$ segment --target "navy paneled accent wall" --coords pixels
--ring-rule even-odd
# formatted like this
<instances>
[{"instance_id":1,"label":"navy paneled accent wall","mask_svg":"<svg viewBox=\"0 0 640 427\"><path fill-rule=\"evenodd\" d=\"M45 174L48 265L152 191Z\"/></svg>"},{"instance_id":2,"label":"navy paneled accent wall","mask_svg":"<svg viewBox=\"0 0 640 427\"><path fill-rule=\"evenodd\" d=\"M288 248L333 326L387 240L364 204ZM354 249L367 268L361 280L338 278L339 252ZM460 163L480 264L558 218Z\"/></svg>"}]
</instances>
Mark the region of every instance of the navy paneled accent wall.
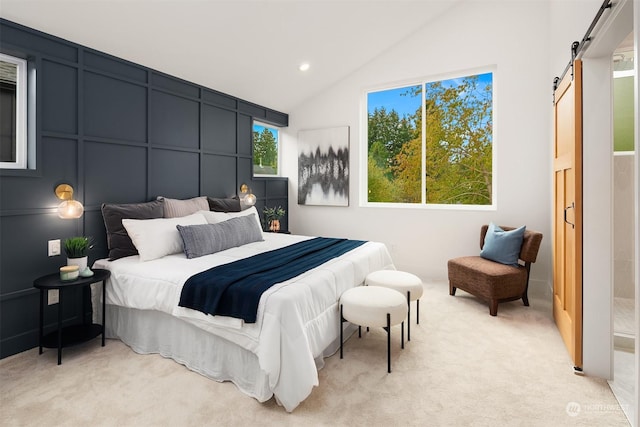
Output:
<instances>
[{"instance_id":1,"label":"navy paneled accent wall","mask_svg":"<svg viewBox=\"0 0 640 427\"><path fill-rule=\"evenodd\" d=\"M35 113L30 118L31 143L35 146L36 162L27 170L0 170L0 358L38 346L39 294L32 286L34 278L54 272L67 261L65 255L47 257L47 241L79 235L94 236L97 245L90 253L90 263L107 255L105 230L100 208L101 203L133 203L151 200L157 197L187 198L203 195L225 197L236 195L242 183L247 183L258 198L257 208L288 204L288 182L286 178L252 178L252 127L254 119L278 126L288 126L287 114L245 101L8 21L0 18L0 52L27 59ZM54 193L55 185L66 182L74 187L74 197L85 205L85 214L79 220L58 219L55 209L59 202ZM80 307L83 294L65 299L64 321L73 324L84 315ZM57 320L57 306L46 308L45 333L51 331ZM282 222L286 230L287 218Z\"/></svg>"}]
</instances>

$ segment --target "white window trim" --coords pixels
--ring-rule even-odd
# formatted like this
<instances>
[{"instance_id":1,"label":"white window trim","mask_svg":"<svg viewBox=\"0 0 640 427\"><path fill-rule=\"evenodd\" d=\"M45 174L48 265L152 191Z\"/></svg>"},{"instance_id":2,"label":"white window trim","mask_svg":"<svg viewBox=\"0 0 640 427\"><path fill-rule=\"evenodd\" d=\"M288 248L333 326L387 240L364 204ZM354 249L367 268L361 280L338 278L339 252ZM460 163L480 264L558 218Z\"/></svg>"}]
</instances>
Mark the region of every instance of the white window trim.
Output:
<instances>
[{"instance_id":1,"label":"white window trim","mask_svg":"<svg viewBox=\"0 0 640 427\"><path fill-rule=\"evenodd\" d=\"M497 65L487 66L464 70L459 72L438 74L426 77L381 85L372 86L364 89L361 96L360 133L360 155L359 164L360 170L359 207L403 209L444 210L489 211L496 211L498 195L497 186L498 182L497 167L497 152L498 148L497 135L497 100L498 96L497 83ZM422 85L426 83L451 79L493 72L492 87L492 120L493 124L492 145L492 204L486 205L426 204L424 198L423 190L421 203L368 202L368 93L416 85ZM424 179L426 165L422 161L422 174ZM422 90L422 108L424 113L424 100L425 94ZM424 158L425 142L423 137L422 154ZM423 119L423 136L425 131L426 124Z\"/></svg>"},{"instance_id":2,"label":"white window trim","mask_svg":"<svg viewBox=\"0 0 640 427\"><path fill-rule=\"evenodd\" d=\"M253 174L253 158L251 167L252 169L252 177L282 177L281 170L282 172L281 157L281 131L279 127L256 120L254 120L252 126L252 136L253 134L253 126L257 124L257 125L276 130L277 132L277 166L278 174ZM252 155L253 153L253 138L252 140Z\"/></svg>"},{"instance_id":3,"label":"white window trim","mask_svg":"<svg viewBox=\"0 0 640 427\"><path fill-rule=\"evenodd\" d=\"M0 169L27 169L28 146L27 137L27 64L26 60L0 53L0 60L14 64L17 66L16 73L16 162L0 162Z\"/></svg>"}]
</instances>

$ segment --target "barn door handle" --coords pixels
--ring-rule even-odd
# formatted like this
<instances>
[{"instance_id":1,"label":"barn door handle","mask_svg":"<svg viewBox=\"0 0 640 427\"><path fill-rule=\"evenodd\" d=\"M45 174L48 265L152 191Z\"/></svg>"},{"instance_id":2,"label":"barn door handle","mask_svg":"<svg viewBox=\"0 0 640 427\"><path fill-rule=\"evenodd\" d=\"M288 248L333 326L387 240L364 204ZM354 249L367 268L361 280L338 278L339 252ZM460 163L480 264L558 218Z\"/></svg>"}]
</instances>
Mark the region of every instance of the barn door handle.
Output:
<instances>
[{"instance_id":1,"label":"barn door handle","mask_svg":"<svg viewBox=\"0 0 640 427\"><path fill-rule=\"evenodd\" d=\"M572 202L572 204L564 209L564 222L571 225L573 229L574 227L575 229L575 224L568 221L567 218L567 213L568 209L574 209L575 207L574 202Z\"/></svg>"}]
</instances>

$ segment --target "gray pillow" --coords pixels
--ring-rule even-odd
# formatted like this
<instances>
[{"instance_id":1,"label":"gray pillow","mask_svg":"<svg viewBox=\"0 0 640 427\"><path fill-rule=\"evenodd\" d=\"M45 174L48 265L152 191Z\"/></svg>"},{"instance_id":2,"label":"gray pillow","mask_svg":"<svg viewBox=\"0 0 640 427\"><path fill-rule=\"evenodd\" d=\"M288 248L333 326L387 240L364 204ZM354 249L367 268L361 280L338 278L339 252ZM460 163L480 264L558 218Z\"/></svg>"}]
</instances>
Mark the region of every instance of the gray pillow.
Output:
<instances>
[{"instance_id":1,"label":"gray pillow","mask_svg":"<svg viewBox=\"0 0 640 427\"><path fill-rule=\"evenodd\" d=\"M239 198L216 198L208 197L209 210L216 212L241 212L241 204Z\"/></svg>"},{"instance_id":2,"label":"gray pillow","mask_svg":"<svg viewBox=\"0 0 640 427\"><path fill-rule=\"evenodd\" d=\"M109 260L113 261L117 259L133 255L137 255L138 251L135 247L122 223L122 219L149 219L162 218L164 213L164 205L162 200L156 200L145 203L119 204L102 204L101 208L106 230L109 253Z\"/></svg>"},{"instance_id":3,"label":"gray pillow","mask_svg":"<svg viewBox=\"0 0 640 427\"><path fill-rule=\"evenodd\" d=\"M215 224L202 224L186 226L178 225L176 226L181 236L183 242L185 255L190 259L222 251L223 250L249 243L263 240L261 232L253 215L232 218Z\"/></svg>"},{"instance_id":4,"label":"gray pillow","mask_svg":"<svg viewBox=\"0 0 640 427\"><path fill-rule=\"evenodd\" d=\"M209 208L206 196L195 197L188 199L174 199L158 196L157 200L164 200L164 218L174 218L187 216L201 210L208 210Z\"/></svg>"}]
</instances>

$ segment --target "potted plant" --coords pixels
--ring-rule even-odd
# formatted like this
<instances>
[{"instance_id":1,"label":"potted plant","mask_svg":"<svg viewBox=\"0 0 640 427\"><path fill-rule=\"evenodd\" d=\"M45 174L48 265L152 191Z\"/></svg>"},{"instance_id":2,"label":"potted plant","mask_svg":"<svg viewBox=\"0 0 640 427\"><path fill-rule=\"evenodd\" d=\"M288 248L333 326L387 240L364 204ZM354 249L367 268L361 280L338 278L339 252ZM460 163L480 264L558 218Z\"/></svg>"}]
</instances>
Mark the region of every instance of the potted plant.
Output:
<instances>
[{"instance_id":1,"label":"potted plant","mask_svg":"<svg viewBox=\"0 0 640 427\"><path fill-rule=\"evenodd\" d=\"M78 236L65 239L64 244L64 249L67 256L67 265L78 265L80 271L83 271L87 266L88 252L93 246L93 239L90 237Z\"/></svg>"},{"instance_id":2,"label":"potted plant","mask_svg":"<svg viewBox=\"0 0 640 427\"><path fill-rule=\"evenodd\" d=\"M277 232L280 230L280 220L287 212L280 206L276 207L265 207L263 211L265 215L265 221L267 225L267 229L270 231Z\"/></svg>"}]
</instances>

